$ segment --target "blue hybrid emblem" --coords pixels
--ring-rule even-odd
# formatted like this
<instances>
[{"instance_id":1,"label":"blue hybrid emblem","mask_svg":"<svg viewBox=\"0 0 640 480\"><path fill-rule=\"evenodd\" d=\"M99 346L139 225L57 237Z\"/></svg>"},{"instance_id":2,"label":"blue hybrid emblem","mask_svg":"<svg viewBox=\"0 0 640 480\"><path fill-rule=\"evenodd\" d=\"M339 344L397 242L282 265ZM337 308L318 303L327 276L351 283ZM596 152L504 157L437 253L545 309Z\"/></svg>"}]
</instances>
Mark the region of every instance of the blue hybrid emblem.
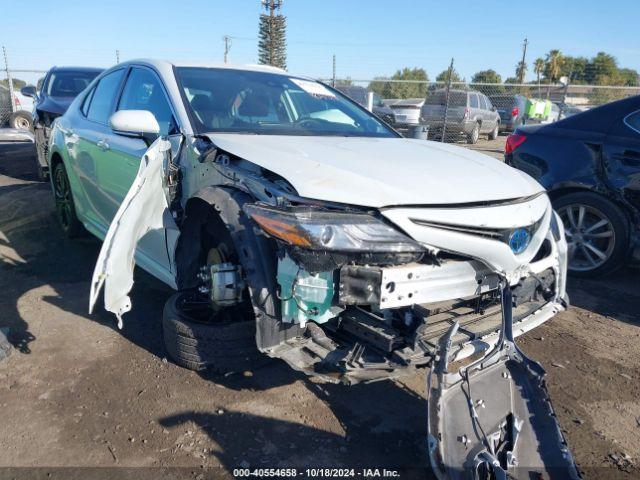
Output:
<instances>
[{"instance_id":1,"label":"blue hybrid emblem","mask_svg":"<svg viewBox=\"0 0 640 480\"><path fill-rule=\"evenodd\" d=\"M527 247L530 241L530 234L526 229L522 228L518 228L512 232L509 238L509 245L514 254L519 254L523 252Z\"/></svg>"}]
</instances>

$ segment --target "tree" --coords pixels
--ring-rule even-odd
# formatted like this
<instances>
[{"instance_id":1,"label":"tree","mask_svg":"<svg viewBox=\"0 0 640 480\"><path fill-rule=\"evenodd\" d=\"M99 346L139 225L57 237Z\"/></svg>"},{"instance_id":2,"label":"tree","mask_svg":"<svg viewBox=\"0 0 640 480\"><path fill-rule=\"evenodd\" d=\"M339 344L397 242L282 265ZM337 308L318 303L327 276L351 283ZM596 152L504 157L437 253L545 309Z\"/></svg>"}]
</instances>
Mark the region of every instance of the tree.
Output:
<instances>
[{"instance_id":1,"label":"tree","mask_svg":"<svg viewBox=\"0 0 640 480\"><path fill-rule=\"evenodd\" d=\"M624 86L640 86L640 77L637 71L632 69L626 68L621 68L619 71L620 76Z\"/></svg>"},{"instance_id":2,"label":"tree","mask_svg":"<svg viewBox=\"0 0 640 480\"><path fill-rule=\"evenodd\" d=\"M12 83L14 91L16 91L20 89L25 86L26 86L26 82L20 79L14 78L12 78ZM6 87L8 87L9 83L7 78L0 80L0 84Z\"/></svg>"},{"instance_id":3,"label":"tree","mask_svg":"<svg viewBox=\"0 0 640 480\"><path fill-rule=\"evenodd\" d=\"M578 57L564 56L562 63L560 76L568 76L572 82L579 83L588 83L588 78L589 60L585 57Z\"/></svg>"},{"instance_id":4,"label":"tree","mask_svg":"<svg viewBox=\"0 0 640 480\"><path fill-rule=\"evenodd\" d=\"M535 72L537 77L538 91L538 96L541 96L540 89L540 81L541 75L544 71L545 67L545 62L543 58L537 58L534 62L534 74Z\"/></svg>"},{"instance_id":5,"label":"tree","mask_svg":"<svg viewBox=\"0 0 640 480\"><path fill-rule=\"evenodd\" d=\"M559 79L561 71L563 59L562 53L556 49L554 50L550 50L546 57L545 66L545 76L548 81L547 96L547 100L550 95L551 83L555 82Z\"/></svg>"},{"instance_id":6,"label":"tree","mask_svg":"<svg viewBox=\"0 0 640 480\"><path fill-rule=\"evenodd\" d=\"M442 71L436 78L437 83L438 82L448 82L449 78L449 69ZM454 68L452 71L451 78L451 82L454 83L459 83L463 81L459 74L458 73Z\"/></svg>"},{"instance_id":7,"label":"tree","mask_svg":"<svg viewBox=\"0 0 640 480\"><path fill-rule=\"evenodd\" d=\"M282 5L282 0L262 0L262 3L269 14L260 14L259 29L259 63L275 66L281 68L286 69L286 17L275 11L279 11Z\"/></svg>"},{"instance_id":8,"label":"tree","mask_svg":"<svg viewBox=\"0 0 640 480\"><path fill-rule=\"evenodd\" d=\"M404 68L398 71L389 79L385 77L376 77L369 85L369 89L377 93L384 98L426 98L428 78L427 72L424 69L415 67L416 68ZM390 82L387 80L400 80L411 81L406 83L402 82Z\"/></svg>"},{"instance_id":9,"label":"tree","mask_svg":"<svg viewBox=\"0 0 640 480\"><path fill-rule=\"evenodd\" d=\"M475 73L472 78L472 83L490 83L497 84L502 82L502 78L495 70L491 69L486 69L488 70L483 70Z\"/></svg>"},{"instance_id":10,"label":"tree","mask_svg":"<svg viewBox=\"0 0 640 480\"><path fill-rule=\"evenodd\" d=\"M528 67L527 66L526 62L521 61L520 60L516 66L516 68L515 73L518 80L518 83L523 83L526 73Z\"/></svg>"},{"instance_id":11,"label":"tree","mask_svg":"<svg viewBox=\"0 0 640 480\"><path fill-rule=\"evenodd\" d=\"M349 77L347 77L343 79L336 79L335 84L337 86L352 86L353 84L353 80Z\"/></svg>"}]
</instances>

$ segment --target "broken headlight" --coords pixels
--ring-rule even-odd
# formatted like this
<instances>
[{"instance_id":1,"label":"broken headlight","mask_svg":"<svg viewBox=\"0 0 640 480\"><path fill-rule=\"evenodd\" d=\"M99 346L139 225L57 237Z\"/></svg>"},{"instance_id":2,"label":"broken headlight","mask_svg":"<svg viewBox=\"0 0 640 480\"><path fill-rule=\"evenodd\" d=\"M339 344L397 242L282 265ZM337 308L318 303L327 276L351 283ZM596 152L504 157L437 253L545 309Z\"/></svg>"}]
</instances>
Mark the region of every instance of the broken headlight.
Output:
<instances>
[{"instance_id":1,"label":"broken headlight","mask_svg":"<svg viewBox=\"0 0 640 480\"><path fill-rule=\"evenodd\" d=\"M368 214L325 210L309 207L297 207L283 208L252 204L244 207L245 212L267 233L291 245L314 250L326 250L346 252L420 252L424 250L419 244L394 228Z\"/></svg>"}]
</instances>

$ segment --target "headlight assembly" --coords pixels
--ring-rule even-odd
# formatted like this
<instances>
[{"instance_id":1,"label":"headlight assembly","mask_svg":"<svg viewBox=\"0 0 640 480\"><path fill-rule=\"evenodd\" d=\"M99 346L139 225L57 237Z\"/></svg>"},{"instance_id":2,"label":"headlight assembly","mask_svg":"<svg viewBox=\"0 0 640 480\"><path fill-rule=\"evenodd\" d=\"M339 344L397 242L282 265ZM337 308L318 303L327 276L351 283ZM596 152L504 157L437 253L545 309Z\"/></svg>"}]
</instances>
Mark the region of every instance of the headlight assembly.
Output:
<instances>
[{"instance_id":1,"label":"headlight assembly","mask_svg":"<svg viewBox=\"0 0 640 480\"><path fill-rule=\"evenodd\" d=\"M368 214L324 210L307 207L298 207L282 208L253 204L244 206L244 210L266 233L291 245L314 250L325 250L347 252L420 252L424 250L419 244L394 228Z\"/></svg>"}]
</instances>

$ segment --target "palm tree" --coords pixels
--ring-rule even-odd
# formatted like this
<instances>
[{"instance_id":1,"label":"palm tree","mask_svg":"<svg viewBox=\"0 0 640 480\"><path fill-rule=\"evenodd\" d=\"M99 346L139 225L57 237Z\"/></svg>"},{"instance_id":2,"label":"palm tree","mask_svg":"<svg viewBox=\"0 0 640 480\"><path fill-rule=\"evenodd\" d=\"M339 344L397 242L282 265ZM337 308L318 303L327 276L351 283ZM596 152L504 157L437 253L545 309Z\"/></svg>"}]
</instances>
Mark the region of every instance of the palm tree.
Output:
<instances>
[{"instance_id":1,"label":"palm tree","mask_svg":"<svg viewBox=\"0 0 640 480\"><path fill-rule=\"evenodd\" d=\"M549 82L548 81L547 100L550 94L550 89L551 83L556 81L559 77L562 65L563 58L561 52L558 50L550 50L546 57L546 66L545 73L548 78Z\"/></svg>"},{"instance_id":2,"label":"palm tree","mask_svg":"<svg viewBox=\"0 0 640 480\"><path fill-rule=\"evenodd\" d=\"M534 62L534 72L535 72L537 76L538 92L538 97L542 96L541 95L540 88L540 77L544 70L545 66L545 62L543 58L537 58Z\"/></svg>"}]
</instances>

